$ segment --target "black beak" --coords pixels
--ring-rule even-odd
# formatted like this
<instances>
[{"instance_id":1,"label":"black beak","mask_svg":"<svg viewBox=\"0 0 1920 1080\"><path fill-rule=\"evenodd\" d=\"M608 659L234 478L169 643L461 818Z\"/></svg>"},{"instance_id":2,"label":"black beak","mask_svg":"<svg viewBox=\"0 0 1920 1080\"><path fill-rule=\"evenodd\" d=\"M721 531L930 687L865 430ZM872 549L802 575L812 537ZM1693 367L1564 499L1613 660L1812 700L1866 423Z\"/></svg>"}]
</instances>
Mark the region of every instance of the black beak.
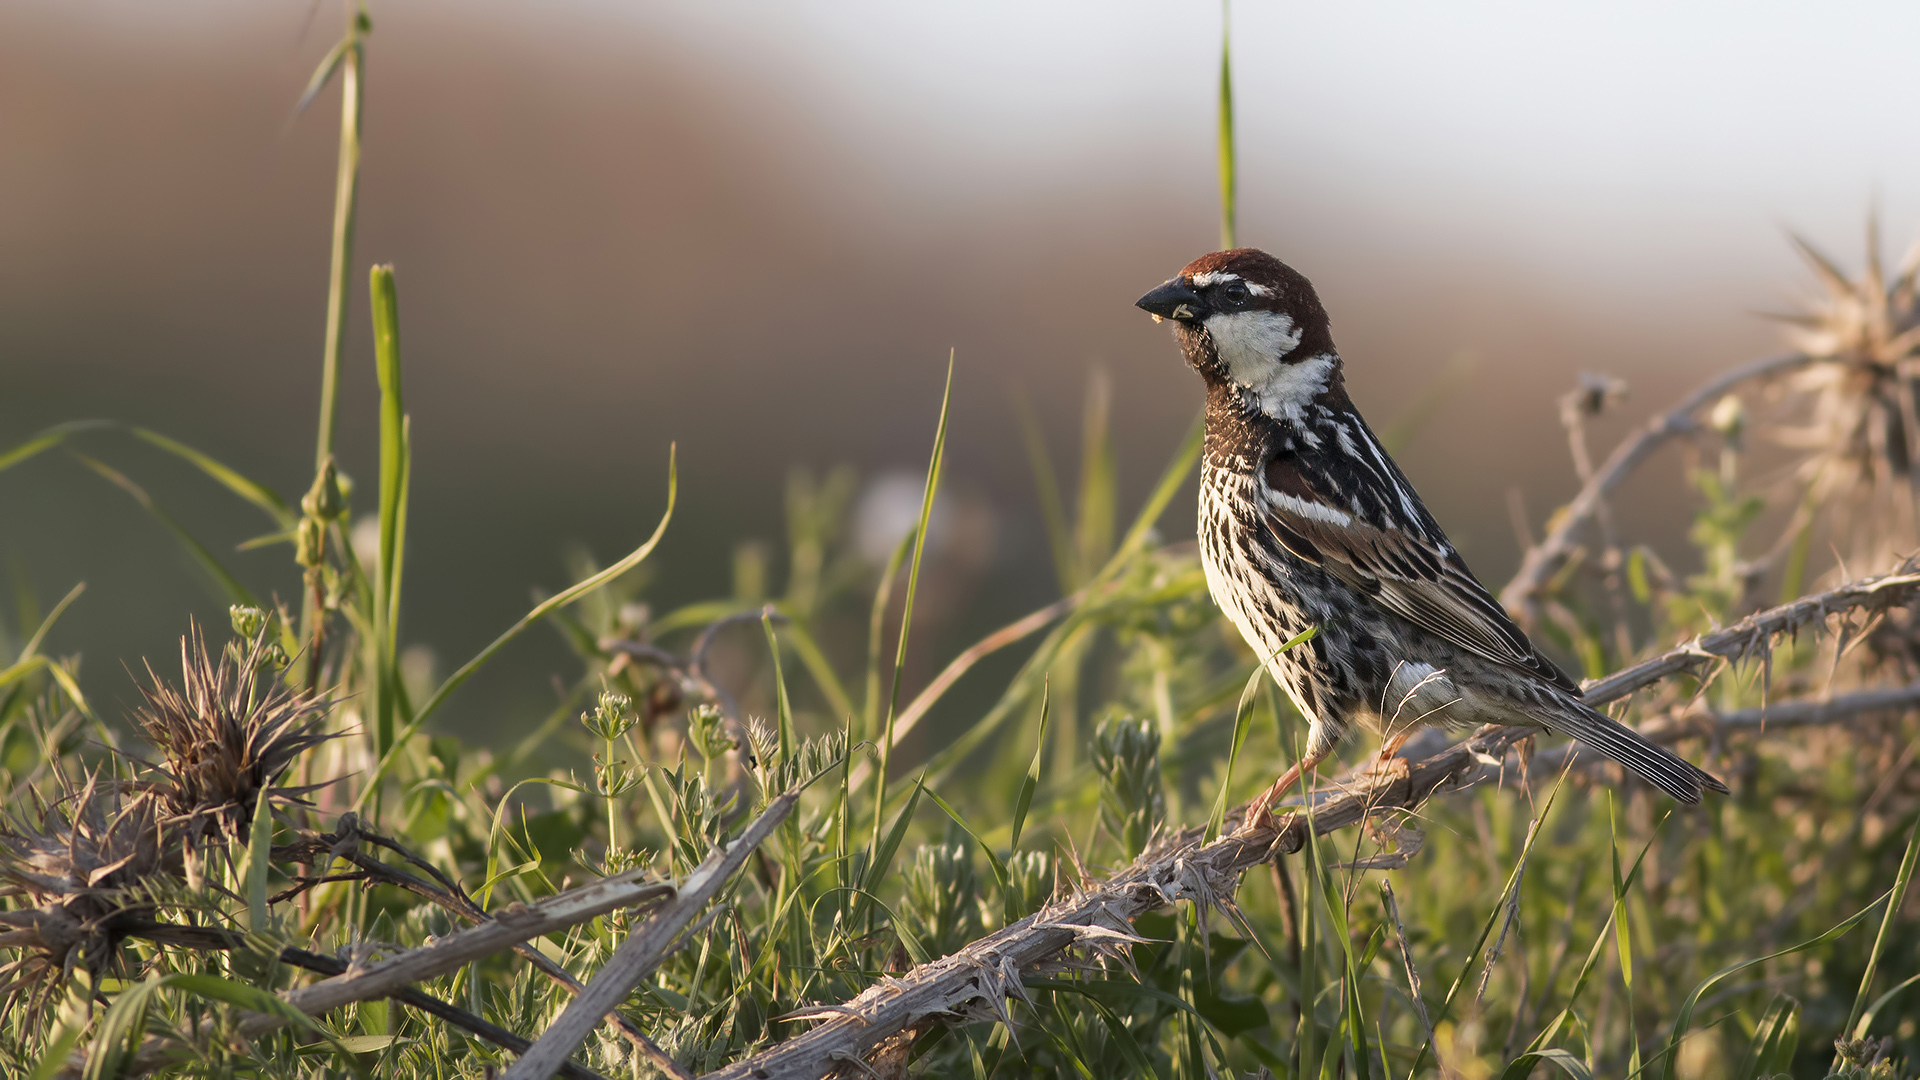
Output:
<instances>
[{"instance_id":1,"label":"black beak","mask_svg":"<svg viewBox=\"0 0 1920 1080\"><path fill-rule=\"evenodd\" d=\"M1182 277L1170 280L1146 294L1136 302L1136 306L1160 318L1168 318L1183 321L1197 321L1207 315L1207 310L1196 291Z\"/></svg>"}]
</instances>

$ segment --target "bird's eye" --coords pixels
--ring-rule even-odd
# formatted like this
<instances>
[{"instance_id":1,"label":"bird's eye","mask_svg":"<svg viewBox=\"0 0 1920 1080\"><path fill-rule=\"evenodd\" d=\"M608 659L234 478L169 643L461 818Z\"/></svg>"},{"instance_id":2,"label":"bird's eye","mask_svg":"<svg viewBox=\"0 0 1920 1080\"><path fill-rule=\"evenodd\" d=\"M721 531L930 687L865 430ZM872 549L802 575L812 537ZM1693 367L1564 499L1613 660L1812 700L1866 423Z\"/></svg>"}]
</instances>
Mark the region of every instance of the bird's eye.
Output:
<instances>
[{"instance_id":1,"label":"bird's eye","mask_svg":"<svg viewBox=\"0 0 1920 1080\"><path fill-rule=\"evenodd\" d=\"M1248 300L1250 293L1248 286L1242 280L1232 279L1224 283L1221 288L1221 295L1228 305L1235 307L1243 306Z\"/></svg>"}]
</instances>

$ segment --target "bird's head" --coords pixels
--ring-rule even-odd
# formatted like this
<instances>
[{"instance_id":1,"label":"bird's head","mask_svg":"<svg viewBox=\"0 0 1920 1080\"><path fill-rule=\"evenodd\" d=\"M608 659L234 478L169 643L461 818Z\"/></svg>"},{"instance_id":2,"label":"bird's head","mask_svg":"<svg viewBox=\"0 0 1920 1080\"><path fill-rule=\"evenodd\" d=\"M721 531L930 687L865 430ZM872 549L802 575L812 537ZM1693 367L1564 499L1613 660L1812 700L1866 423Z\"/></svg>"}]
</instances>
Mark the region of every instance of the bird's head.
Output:
<instances>
[{"instance_id":1,"label":"bird's head","mask_svg":"<svg viewBox=\"0 0 1920 1080\"><path fill-rule=\"evenodd\" d=\"M1340 362L1331 340L1328 316L1309 281L1296 271L1258 249L1236 249L1204 255L1137 301L1137 305L1159 319L1170 320L1189 362L1211 382L1223 380L1253 393L1267 413L1278 416L1292 413L1340 382Z\"/></svg>"}]
</instances>

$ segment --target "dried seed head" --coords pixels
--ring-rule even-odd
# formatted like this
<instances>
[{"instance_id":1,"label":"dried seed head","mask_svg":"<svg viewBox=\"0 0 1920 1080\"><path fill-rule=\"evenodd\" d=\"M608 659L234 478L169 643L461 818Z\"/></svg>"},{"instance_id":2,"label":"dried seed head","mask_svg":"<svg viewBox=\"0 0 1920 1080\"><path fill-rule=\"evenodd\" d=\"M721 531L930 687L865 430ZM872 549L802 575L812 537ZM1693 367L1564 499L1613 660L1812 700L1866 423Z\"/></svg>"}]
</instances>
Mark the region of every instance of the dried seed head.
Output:
<instances>
[{"instance_id":1,"label":"dried seed head","mask_svg":"<svg viewBox=\"0 0 1920 1080\"><path fill-rule=\"evenodd\" d=\"M259 797L295 800L303 791L272 786L301 752L334 736L315 732L330 703L275 681L267 628L263 625L253 638L213 659L197 626L182 641L182 681L178 688L167 685L148 667L150 684L141 688L145 703L133 713L136 724L165 759L157 768L160 777L145 786L159 798L168 816L186 822L189 841L207 834L244 838Z\"/></svg>"},{"instance_id":2,"label":"dried seed head","mask_svg":"<svg viewBox=\"0 0 1920 1080\"><path fill-rule=\"evenodd\" d=\"M24 993L34 1008L65 973L80 966L96 977L112 964L124 933L152 912L151 892L172 847L161 827L162 809L150 793L132 793L123 786L94 776L53 805L42 806L33 821L16 817L0 820L0 879L25 896L30 906L0 913L0 938L21 952L17 959L0 966L0 1000L9 1006Z\"/></svg>"},{"instance_id":3,"label":"dried seed head","mask_svg":"<svg viewBox=\"0 0 1920 1080\"><path fill-rule=\"evenodd\" d=\"M1782 445L1806 452L1799 470L1809 503L1830 508L1831 530L1854 574L1883 569L1910 546L1917 522L1912 483L1914 453L1920 448L1915 379L1920 350L1920 246L1904 260L1889 282L1881 268L1874 225L1869 227L1867 266L1857 279L1850 279L1828 258L1797 237L1795 243L1821 283L1825 294L1802 314L1786 317L1792 344L1818 361L1784 380L1785 408L1799 415L1799 422L1777 426L1772 435Z\"/></svg>"}]
</instances>

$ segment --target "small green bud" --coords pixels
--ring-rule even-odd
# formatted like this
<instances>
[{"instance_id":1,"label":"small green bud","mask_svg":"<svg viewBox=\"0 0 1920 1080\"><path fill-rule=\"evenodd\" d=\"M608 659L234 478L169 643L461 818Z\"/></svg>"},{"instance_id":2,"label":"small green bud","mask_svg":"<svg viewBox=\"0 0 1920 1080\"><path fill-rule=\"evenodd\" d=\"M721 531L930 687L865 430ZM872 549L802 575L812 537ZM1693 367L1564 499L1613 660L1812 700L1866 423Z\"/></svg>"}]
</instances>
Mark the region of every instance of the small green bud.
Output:
<instances>
[{"instance_id":1,"label":"small green bud","mask_svg":"<svg viewBox=\"0 0 1920 1080\"><path fill-rule=\"evenodd\" d=\"M326 522L337 520L345 515L347 509L345 498L341 490L340 477L333 458L329 456L323 463L311 487L302 499L301 506L306 516Z\"/></svg>"},{"instance_id":2,"label":"small green bud","mask_svg":"<svg viewBox=\"0 0 1920 1080\"><path fill-rule=\"evenodd\" d=\"M722 711L712 705L702 705L689 712L688 729L688 740L704 760L712 760L719 757L735 745L733 737L727 730L726 719Z\"/></svg>"},{"instance_id":3,"label":"small green bud","mask_svg":"<svg viewBox=\"0 0 1920 1080\"><path fill-rule=\"evenodd\" d=\"M600 795L606 798L616 798L633 789L639 782L634 769L624 759L611 759L604 761L596 754L593 759L597 790Z\"/></svg>"},{"instance_id":4,"label":"small green bud","mask_svg":"<svg viewBox=\"0 0 1920 1080\"><path fill-rule=\"evenodd\" d=\"M267 612L257 607L235 604L230 607L230 619L233 632L237 637L250 640L260 633L267 622Z\"/></svg>"},{"instance_id":5,"label":"small green bud","mask_svg":"<svg viewBox=\"0 0 1920 1080\"><path fill-rule=\"evenodd\" d=\"M1092 760L1102 780L1101 815L1106 828L1121 844L1129 859L1138 856L1165 819L1165 804L1159 757L1160 735L1154 724L1120 714L1103 719L1095 731Z\"/></svg>"},{"instance_id":6,"label":"small green bud","mask_svg":"<svg viewBox=\"0 0 1920 1080\"><path fill-rule=\"evenodd\" d=\"M631 713L631 699L625 695L609 690L601 694L595 709L591 712L582 714L581 721L588 730L603 741L611 742L626 734L638 721L637 715Z\"/></svg>"},{"instance_id":7,"label":"small green bud","mask_svg":"<svg viewBox=\"0 0 1920 1080\"><path fill-rule=\"evenodd\" d=\"M325 525L319 518L307 517L302 519L296 530L296 561L301 567L311 568L321 565L324 559L325 541Z\"/></svg>"}]
</instances>

